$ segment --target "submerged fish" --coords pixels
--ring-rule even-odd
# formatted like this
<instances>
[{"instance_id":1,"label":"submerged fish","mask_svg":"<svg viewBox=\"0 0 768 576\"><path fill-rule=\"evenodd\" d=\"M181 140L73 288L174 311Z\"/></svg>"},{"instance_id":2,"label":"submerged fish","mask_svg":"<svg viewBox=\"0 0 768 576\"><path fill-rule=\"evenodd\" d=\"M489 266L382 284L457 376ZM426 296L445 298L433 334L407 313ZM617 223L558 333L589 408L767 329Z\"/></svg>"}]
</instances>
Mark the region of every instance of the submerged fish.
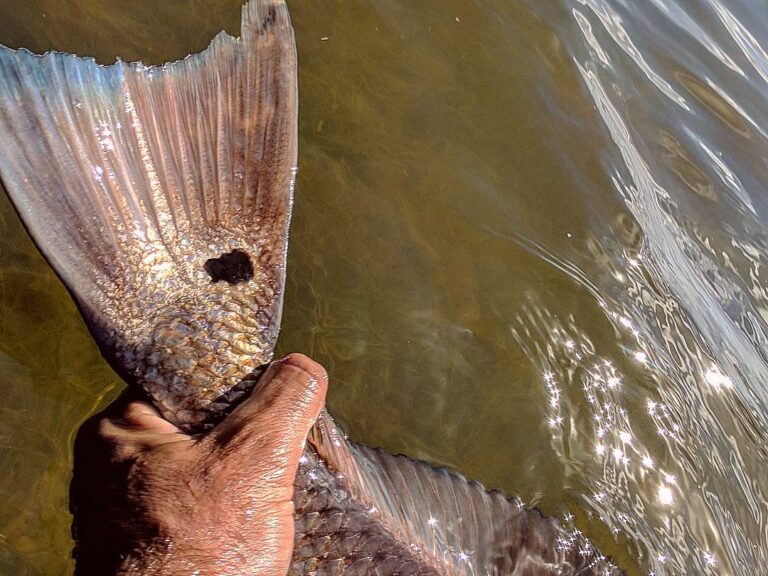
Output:
<instances>
[{"instance_id":1,"label":"submerged fish","mask_svg":"<svg viewBox=\"0 0 768 576\"><path fill-rule=\"evenodd\" d=\"M220 33L204 52L158 67L119 62L109 67L64 53L37 54L0 47L0 172L5 187L30 234L72 294L105 357L129 385L143 388L168 420L189 431L201 431L216 422L249 391L259 368L271 360L280 322L285 276L287 242L297 158L297 84L294 36L284 0L253 0L244 7L239 39ZM577 532L569 532L549 518L457 474L348 441L324 412L312 431L295 483L296 537L291 574L399 575L616 574L620 572Z\"/></svg>"}]
</instances>

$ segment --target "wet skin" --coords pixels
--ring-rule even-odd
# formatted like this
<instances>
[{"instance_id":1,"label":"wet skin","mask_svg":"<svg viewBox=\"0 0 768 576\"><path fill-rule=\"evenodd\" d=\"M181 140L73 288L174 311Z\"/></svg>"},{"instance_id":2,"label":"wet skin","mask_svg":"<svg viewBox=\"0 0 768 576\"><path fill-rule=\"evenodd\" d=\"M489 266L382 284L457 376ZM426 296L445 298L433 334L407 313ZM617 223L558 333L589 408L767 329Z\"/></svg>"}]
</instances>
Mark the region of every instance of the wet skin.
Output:
<instances>
[{"instance_id":1,"label":"wet skin","mask_svg":"<svg viewBox=\"0 0 768 576\"><path fill-rule=\"evenodd\" d=\"M293 484L306 437L323 406L327 389L327 376L324 368L305 356L294 353L269 367L248 399L210 432L197 438L187 435L162 417L150 404L124 397L82 426L75 445L75 468L71 491L78 575L223 575L285 576L290 563L294 540L293 505Z\"/></svg>"}]
</instances>

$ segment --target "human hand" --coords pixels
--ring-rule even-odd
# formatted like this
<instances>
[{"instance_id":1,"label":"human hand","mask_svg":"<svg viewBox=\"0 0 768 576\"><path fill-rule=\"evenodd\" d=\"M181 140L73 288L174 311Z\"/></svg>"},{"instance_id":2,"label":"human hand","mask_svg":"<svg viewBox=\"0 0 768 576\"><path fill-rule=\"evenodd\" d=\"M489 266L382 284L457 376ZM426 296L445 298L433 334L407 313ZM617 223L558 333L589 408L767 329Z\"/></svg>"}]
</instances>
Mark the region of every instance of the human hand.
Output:
<instances>
[{"instance_id":1,"label":"human hand","mask_svg":"<svg viewBox=\"0 0 768 576\"><path fill-rule=\"evenodd\" d=\"M78 575L163 576L216 575L283 576L287 573L293 548L293 483L306 437L323 406L327 388L327 375L320 365L298 353L273 364L260 379L250 397L210 432L200 437L189 436L161 417L148 403L122 400L85 424L78 435L75 450L75 468L71 491Z\"/></svg>"}]
</instances>

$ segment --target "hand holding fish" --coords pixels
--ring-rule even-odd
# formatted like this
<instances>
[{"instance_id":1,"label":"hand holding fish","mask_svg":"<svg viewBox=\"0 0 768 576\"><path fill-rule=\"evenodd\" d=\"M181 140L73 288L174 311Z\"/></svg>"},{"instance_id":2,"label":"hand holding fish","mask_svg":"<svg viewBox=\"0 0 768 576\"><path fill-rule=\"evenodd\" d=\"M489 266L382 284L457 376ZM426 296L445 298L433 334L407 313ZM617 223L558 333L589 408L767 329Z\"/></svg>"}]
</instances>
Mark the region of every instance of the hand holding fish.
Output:
<instances>
[{"instance_id":1,"label":"hand holding fish","mask_svg":"<svg viewBox=\"0 0 768 576\"><path fill-rule=\"evenodd\" d=\"M324 404L327 385L325 369L305 356L296 353L270 366L248 399L209 433L200 437L191 437L166 420L150 405L139 401L120 401L85 425L77 439L75 473L71 489L77 544L77 574L163 575L188 574L252 574L282 576L288 571L294 540L293 482L307 435Z\"/></svg>"}]
</instances>

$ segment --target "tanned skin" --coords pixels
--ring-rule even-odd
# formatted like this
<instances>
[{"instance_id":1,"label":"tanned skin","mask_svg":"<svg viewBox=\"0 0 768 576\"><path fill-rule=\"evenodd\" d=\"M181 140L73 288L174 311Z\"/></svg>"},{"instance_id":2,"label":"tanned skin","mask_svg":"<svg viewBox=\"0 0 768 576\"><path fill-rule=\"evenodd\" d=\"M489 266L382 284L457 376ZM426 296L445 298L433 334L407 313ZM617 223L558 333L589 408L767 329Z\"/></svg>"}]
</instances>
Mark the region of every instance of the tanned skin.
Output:
<instances>
[{"instance_id":1,"label":"tanned skin","mask_svg":"<svg viewBox=\"0 0 768 576\"><path fill-rule=\"evenodd\" d=\"M324 368L304 355L293 354L270 366L248 399L205 436L190 437L165 419L149 404L125 397L84 425L77 437L71 496L76 544L77 576L187 576L239 575L260 576L285 576L290 565L294 536L292 486L307 435L324 404L327 388L327 376Z\"/></svg>"}]
</instances>

